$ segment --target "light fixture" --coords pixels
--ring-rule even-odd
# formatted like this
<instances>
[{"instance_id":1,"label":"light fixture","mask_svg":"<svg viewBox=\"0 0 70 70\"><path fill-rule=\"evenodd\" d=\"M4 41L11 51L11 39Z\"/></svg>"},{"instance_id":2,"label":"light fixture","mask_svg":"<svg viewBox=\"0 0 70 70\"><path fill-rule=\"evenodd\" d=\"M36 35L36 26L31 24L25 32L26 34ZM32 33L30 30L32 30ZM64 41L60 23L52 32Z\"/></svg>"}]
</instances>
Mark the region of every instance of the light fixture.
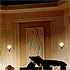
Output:
<instances>
[{"instance_id":1,"label":"light fixture","mask_svg":"<svg viewBox=\"0 0 70 70\"><path fill-rule=\"evenodd\" d=\"M64 43L62 42L60 42L59 45L61 48L62 50L64 46Z\"/></svg>"},{"instance_id":2,"label":"light fixture","mask_svg":"<svg viewBox=\"0 0 70 70\"><path fill-rule=\"evenodd\" d=\"M8 45L7 47L10 53L11 47L11 45Z\"/></svg>"}]
</instances>

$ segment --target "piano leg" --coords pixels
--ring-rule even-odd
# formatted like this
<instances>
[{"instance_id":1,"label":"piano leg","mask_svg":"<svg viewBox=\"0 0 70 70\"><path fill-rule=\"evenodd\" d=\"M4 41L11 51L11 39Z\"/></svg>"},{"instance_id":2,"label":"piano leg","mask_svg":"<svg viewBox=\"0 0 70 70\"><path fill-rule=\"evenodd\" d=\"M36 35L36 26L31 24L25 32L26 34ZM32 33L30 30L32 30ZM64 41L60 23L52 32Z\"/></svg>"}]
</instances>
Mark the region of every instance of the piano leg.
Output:
<instances>
[{"instance_id":1,"label":"piano leg","mask_svg":"<svg viewBox=\"0 0 70 70\"><path fill-rule=\"evenodd\" d=\"M65 66L61 66L61 70L66 70L66 67Z\"/></svg>"}]
</instances>

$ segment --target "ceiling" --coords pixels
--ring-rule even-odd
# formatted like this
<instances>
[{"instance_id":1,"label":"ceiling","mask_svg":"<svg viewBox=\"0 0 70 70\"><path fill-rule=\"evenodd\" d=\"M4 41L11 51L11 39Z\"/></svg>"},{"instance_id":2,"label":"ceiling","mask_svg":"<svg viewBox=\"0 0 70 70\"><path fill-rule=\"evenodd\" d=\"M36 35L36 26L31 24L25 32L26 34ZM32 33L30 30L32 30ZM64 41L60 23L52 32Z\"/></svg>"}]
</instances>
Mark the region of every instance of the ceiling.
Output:
<instances>
[{"instance_id":1,"label":"ceiling","mask_svg":"<svg viewBox=\"0 0 70 70\"><path fill-rule=\"evenodd\" d=\"M0 5L14 5L23 4L27 4L40 3L46 3L53 2L57 2L61 0L0 0Z\"/></svg>"}]
</instances>

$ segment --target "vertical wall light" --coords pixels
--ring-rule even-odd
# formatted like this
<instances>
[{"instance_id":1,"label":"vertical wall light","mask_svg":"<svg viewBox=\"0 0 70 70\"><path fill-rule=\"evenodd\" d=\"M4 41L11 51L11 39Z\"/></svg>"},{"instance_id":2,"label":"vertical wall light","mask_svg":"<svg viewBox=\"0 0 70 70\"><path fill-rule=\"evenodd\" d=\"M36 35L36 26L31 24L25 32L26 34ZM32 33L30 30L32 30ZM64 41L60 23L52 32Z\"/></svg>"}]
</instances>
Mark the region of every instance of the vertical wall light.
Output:
<instances>
[{"instance_id":1,"label":"vertical wall light","mask_svg":"<svg viewBox=\"0 0 70 70\"><path fill-rule=\"evenodd\" d=\"M7 48L9 51L10 53L11 47L12 49L11 45L8 45Z\"/></svg>"},{"instance_id":2,"label":"vertical wall light","mask_svg":"<svg viewBox=\"0 0 70 70\"><path fill-rule=\"evenodd\" d=\"M64 46L64 43L62 42L60 42L59 45L62 50Z\"/></svg>"}]
</instances>

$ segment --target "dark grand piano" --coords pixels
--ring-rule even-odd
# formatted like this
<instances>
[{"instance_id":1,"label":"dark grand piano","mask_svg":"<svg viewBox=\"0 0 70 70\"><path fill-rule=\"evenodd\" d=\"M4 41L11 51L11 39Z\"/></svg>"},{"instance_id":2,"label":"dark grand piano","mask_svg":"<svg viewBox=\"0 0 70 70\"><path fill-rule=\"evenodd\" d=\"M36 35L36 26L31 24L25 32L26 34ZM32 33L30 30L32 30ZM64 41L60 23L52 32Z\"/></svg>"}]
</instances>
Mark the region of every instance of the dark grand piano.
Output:
<instances>
[{"instance_id":1,"label":"dark grand piano","mask_svg":"<svg viewBox=\"0 0 70 70\"><path fill-rule=\"evenodd\" d=\"M37 69L46 70L44 69L49 70L53 70L51 66L54 66L52 67L56 66L60 66L60 70L66 70L66 68L67 64L65 62L56 60L43 60L40 56L37 56L33 57L28 57L34 62L30 62L27 67L21 68L19 69L22 70L30 70L28 69L33 70L39 70ZM36 64L40 67L35 67L35 65ZM57 70L56 68L55 70Z\"/></svg>"}]
</instances>

